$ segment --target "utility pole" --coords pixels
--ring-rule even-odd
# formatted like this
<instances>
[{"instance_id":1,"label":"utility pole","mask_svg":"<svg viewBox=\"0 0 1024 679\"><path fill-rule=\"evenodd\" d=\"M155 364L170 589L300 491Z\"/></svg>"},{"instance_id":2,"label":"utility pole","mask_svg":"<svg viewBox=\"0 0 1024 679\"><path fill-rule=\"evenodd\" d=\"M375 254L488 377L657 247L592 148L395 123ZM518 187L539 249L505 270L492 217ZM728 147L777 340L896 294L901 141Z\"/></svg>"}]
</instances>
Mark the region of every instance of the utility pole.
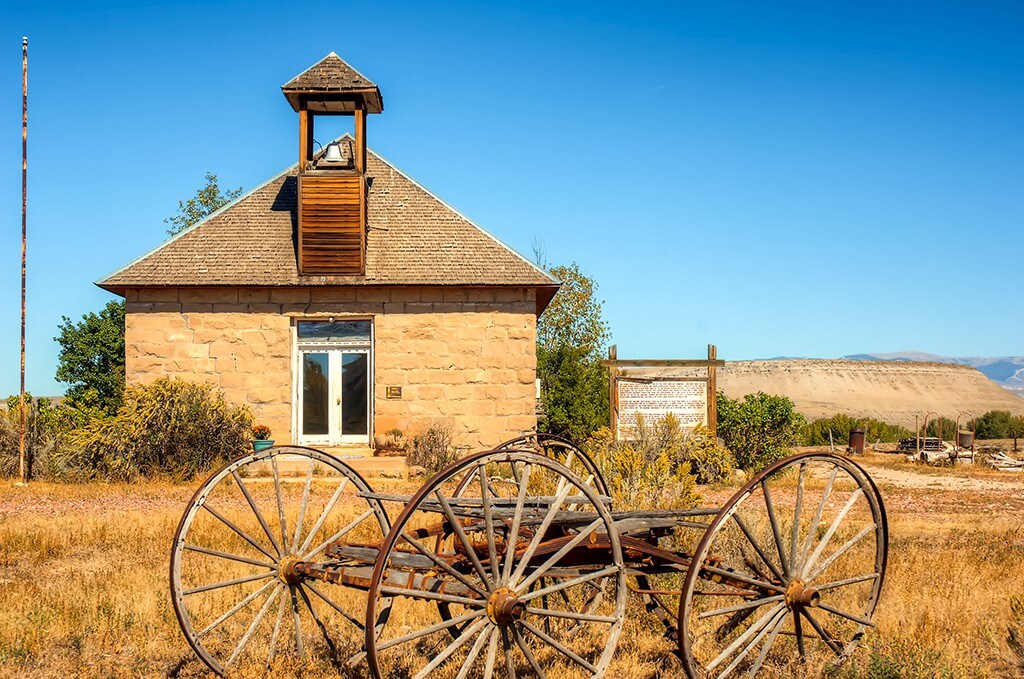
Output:
<instances>
[{"instance_id":1,"label":"utility pole","mask_svg":"<svg viewBox=\"0 0 1024 679\"><path fill-rule=\"evenodd\" d=\"M21 323L20 346L20 425L19 448L21 480L25 483L29 482L30 472L26 457L26 395L25 391L26 339L26 261L27 239L27 113L28 91L28 38L23 36L23 96L22 127L22 222L21 259Z\"/></svg>"}]
</instances>

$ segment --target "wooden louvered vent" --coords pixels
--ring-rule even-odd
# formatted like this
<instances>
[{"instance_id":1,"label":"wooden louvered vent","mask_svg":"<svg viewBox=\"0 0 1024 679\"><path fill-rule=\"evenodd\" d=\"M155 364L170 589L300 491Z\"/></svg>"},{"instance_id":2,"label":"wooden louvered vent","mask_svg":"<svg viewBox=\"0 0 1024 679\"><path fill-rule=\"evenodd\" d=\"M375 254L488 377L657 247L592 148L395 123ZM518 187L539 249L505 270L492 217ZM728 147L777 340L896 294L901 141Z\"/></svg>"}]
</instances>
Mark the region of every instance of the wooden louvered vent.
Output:
<instances>
[{"instance_id":1,"label":"wooden louvered vent","mask_svg":"<svg viewBox=\"0 0 1024 679\"><path fill-rule=\"evenodd\" d=\"M361 173L343 174L332 172L328 174L299 174L298 245L299 272L304 275L363 275L365 270L365 179Z\"/></svg>"}]
</instances>

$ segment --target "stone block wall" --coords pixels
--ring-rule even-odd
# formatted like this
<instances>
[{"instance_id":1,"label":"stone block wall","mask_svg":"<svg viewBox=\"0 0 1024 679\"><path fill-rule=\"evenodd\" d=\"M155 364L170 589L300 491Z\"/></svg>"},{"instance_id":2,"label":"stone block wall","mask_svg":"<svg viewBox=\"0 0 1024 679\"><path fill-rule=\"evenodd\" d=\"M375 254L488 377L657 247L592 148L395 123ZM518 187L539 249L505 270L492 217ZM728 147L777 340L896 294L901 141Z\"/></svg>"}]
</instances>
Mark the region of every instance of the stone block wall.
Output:
<instances>
[{"instance_id":1,"label":"stone block wall","mask_svg":"<svg viewBox=\"0 0 1024 679\"><path fill-rule=\"evenodd\" d=\"M295 442L293 427L293 369L296 351L292 328L298 320L372 318L374 325L374 430L377 435L395 427L411 434L433 424L451 425L458 444L475 448L488 447L535 427L536 326L534 290L523 288L451 288L417 287L227 288L165 288L126 291L126 378L130 385L167 377L210 382L222 388L229 400L250 405L258 422L271 426L277 443ZM402 399L386 399L387 386L402 387Z\"/></svg>"}]
</instances>

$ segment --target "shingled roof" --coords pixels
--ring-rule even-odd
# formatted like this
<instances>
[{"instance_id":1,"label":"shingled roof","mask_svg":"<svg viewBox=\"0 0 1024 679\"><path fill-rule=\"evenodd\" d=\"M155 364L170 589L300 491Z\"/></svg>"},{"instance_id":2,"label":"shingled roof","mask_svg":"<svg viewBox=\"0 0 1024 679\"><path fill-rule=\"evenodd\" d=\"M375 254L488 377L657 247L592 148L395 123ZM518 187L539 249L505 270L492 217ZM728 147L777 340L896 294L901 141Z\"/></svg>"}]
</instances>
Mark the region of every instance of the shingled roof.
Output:
<instances>
[{"instance_id":1,"label":"shingled roof","mask_svg":"<svg viewBox=\"0 0 1024 679\"><path fill-rule=\"evenodd\" d=\"M356 93L364 95L368 113L380 113L383 109L383 102L378 86L344 61L334 52L330 52L327 56L282 86L282 91L295 110L299 110L299 99L302 94L331 94Z\"/></svg>"},{"instance_id":2,"label":"shingled roof","mask_svg":"<svg viewBox=\"0 0 1024 679\"><path fill-rule=\"evenodd\" d=\"M292 167L100 281L96 285L121 295L128 288L200 286L441 285L446 286L517 286L545 288L538 296L540 312L558 287L557 281L380 157L369 151L366 174L370 182L368 196L365 276L300 276L297 269L295 241L297 202L297 165Z\"/></svg>"}]
</instances>

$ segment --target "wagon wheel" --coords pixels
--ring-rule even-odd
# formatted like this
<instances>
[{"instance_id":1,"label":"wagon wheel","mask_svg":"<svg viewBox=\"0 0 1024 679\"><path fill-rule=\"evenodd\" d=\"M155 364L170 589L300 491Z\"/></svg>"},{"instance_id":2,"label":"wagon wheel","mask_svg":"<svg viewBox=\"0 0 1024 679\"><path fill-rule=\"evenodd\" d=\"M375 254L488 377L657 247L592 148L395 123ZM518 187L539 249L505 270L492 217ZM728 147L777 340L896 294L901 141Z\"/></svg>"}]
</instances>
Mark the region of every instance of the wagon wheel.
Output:
<instances>
[{"instance_id":1,"label":"wagon wheel","mask_svg":"<svg viewBox=\"0 0 1024 679\"><path fill-rule=\"evenodd\" d=\"M855 649L872 620L883 582L887 556L887 521L882 499L871 479L856 463L836 455L809 453L784 459L758 474L732 497L711 523L697 548L683 587L679 611L679 647L688 678L714 677L720 679L742 673L752 677L763 667L772 667L787 675L798 672L817 675L846 659Z\"/></svg>"},{"instance_id":2,"label":"wagon wheel","mask_svg":"<svg viewBox=\"0 0 1024 679\"><path fill-rule=\"evenodd\" d=\"M272 448L234 459L212 475L194 494L179 524L172 547L170 570L172 605L188 644L217 675L241 666L293 661L310 653L326 653L335 664L361 649L365 603L362 593L309 580L294 569L298 561L314 564L328 561L323 554L329 543L342 538L361 543L378 542L388 531L389 520L380 501L357 496L371 490L364 480L343 462L315 449L289 446Z\"/></svg>"},{"instance_id":3,"label":"wagon wheel","mask_svg":"<svg viewBox=\"0 0 1024 679\"><path fill-rule=\"evenodd\" d=\"M609 495L607 484L598 466L587 454L569 440L552 434L540 433L532 433L500 443L493 450L498 451L521 450L536 452L558 461L566 466L603 497ZM446 621L457 615L465 612L462 607L439 601L437 605L442 619ZM591 584L592 591L590 605L583 608L580 612L588 613L590 608L596 607L603 598L603 583L597 582ZM465 490L475 479L474 475L465 474L454 492L454 497L462 497ZM465 624L448 627L448 632L454 639L464 630ZM442 549L445 539L451 537L451 532L438 538L435 549Z\"/></svg>"},{"instance_id":4,"label":"wagon wheel","mask_svg":"<svg viewBox=\"0 0 1024 679\"><path fill-rule=\"evenodd\" d=\"M486 451L463 459L439 473L411 499L381 546L368 593L367 619L378 620L382 596L392 596L391 615L383 626L366 630L368 665L374 677L397 675L457 677L532 676L568 676L601 676L608 666L622 628L627 593L621 548L606 499L561 463L531 451ZM459 614L437 623L436 602L449 603ZM593 597L594 582L601 582L604 595L601 605L582 613ZM454 493L467 476L471 477L458 498ZM449 635L452 626L461 629L456 638Z\"/></svg>"},{"instance_id":5,"label":"wagon wheel","mask_svg":"<svg viewBox=\"0 0 1024 679\"><path fill-rule=\"evenodd\" d=\"M568 467L589 485L593 485L601 495L608 495L608 485L599 467L591 457L570 440L552 434L542 433L532 433L500 443L494 450L532 450L557 460Z\"/></svg>"}]
</instances>

